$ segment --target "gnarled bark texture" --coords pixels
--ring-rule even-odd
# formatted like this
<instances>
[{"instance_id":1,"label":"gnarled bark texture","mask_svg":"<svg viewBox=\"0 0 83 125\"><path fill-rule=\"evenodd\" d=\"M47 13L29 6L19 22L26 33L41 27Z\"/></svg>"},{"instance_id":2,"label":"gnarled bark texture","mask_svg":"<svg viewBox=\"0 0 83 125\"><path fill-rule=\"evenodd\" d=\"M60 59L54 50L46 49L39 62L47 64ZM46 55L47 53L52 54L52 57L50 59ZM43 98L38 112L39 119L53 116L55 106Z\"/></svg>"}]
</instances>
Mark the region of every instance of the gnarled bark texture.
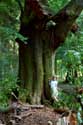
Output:
<instances>
[{"instance_id":1,"label":"gnarled bark texture","mask_svg":"<svg viewBox=\"0 0 83 125\"><path fill-rule=\"evenodd\" d=\"M25 0L25 4L23 14L22 12L21 22L20 33L25 36L29 38L27 41L27 44L25 44L21 42L19 42L19 74L20 84L23 88L27 88L27 98L31 99L29 100L28 101L33 104L37 104L41 103L41 97L43 96L44 99L50 99L50 95L48 81L51 76L54 75L54 70L53 72L54 64L54 54L56 50L60 45L62 43L63 43L72 25L81 12L82 11L82 7L81 4L78 4L77 0L72 0L61 10L55 15L49 11L45 9L48 8L48 5L46 0ZM51 25L47 25L49 24L50 21L51 23Z\"/></svg>"}]
</instances>

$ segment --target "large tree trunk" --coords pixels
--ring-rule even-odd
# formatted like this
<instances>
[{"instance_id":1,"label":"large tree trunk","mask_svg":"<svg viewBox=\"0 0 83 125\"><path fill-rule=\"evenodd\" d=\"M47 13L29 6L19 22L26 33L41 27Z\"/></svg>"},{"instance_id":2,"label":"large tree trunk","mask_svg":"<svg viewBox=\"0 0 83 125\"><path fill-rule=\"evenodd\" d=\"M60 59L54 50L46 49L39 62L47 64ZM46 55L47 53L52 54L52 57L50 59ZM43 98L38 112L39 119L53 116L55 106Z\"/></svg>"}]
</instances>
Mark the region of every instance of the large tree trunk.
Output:
<instances>
[{"instance_id":1,"label":"large tree trunk","mask_svg":"<svg viewBox=\"0 0 83 125\"><path fill-rule=\"evenodd\" d=\"M33 37L32 36L32 40L29 40L27 45L21 44L20 42L19 47L19 72L20 84L22 87L27 89L27 98L29 99L28 101L33 104L40 104L41 102L41 96L44 96L44 100L45 98L49 99L50 95L49 94L49 87L48 83L49 79L52 75L52 50L50 48L50 40L49 36L47 32L42 33L38 32L35 31L35 33Z\"/></svg>"},{"instance_id":2,"label":"large tree trunk","mask_svg":"<svg viewBox=\"0 0 83 125\"><path fill-rule=\"evenodd\" d=\"M41 1L41 3L36 0L25 0L25 5L24 12L22 15L21 20L21 24L20 33L25 36L29 38L27 44L25 44L21 42L19 42L19 77L20 81L19 82L22 87L27 89L27 97L29 100L27 101L33 104L37 104L41 103L41 96L43 96L45 100L46 99L50 99L49 85L48 83L50 78L55 74L54 71L54 55L56 48L60 46L60 43L64 42L65 39L69 30L73 23L80 13L82 9L79 4L79 7L76 3L76 1L74 2L71 2L69 3L69 7L68 5L57 14L58 15L53 16L51 15L50 17L48 11L44 10L44 9L42 5L43 4L47 2L43 0L39 0ZM51 28L51 30L49 26L46 30L47 23L49 22L49 19L55 21L56 23L56 25ZM75 13L76 11L77 11L76 16ZM78 7L78 10L75 9ZM73 9L70 12L69 10ZM72 14L73 11L74 17ZM73 7L72 4L72 3L73 3ZM75 0L71 0L73 1ZM33 3L34 1L34 5Z\"/></svg>"}]
</instances>

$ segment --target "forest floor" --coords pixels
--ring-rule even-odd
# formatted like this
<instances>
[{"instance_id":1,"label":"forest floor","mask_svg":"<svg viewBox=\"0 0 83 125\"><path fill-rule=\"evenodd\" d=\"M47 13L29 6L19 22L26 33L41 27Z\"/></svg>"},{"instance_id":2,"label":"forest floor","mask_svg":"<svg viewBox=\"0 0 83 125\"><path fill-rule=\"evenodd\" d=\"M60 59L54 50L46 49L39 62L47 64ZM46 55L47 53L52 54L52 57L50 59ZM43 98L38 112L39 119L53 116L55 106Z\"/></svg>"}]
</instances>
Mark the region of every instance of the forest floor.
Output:
<instances>
[{"instance_id":1,"label":"forest floor","mask_svg":"<svg viewBox=\"0 0 83 125\"><path fill-rule=\"evenodd\" d=\"M56 123L58 119L60 116L60 115L56 113L54 109L52 107L48 107L41 105L28 105L24 106L20 106L19 108L16 108L13 113L9 112L10 113L6 112L5 115L0 114L0 118L1 122L0 125L49 125L56 125ZM1 123L3 122L1 121L5 121L3 123L3 124ZM4 120L1 118L4 117Z\"/></svg>"},{"instance_id":2,"label":"forest floor","mask_svg":"<svg viewBox=\"0 0 83 125\"><path fill-rule=\"evenodd\" d=\"M26 117L24 117L23 122L23 125L56 125L57 117L58 117L52 108L44 107L40 108L34 107L36 108L31 108L27 111L26 111L25 110L24 115L25 116L28 116ZM25 112L26 112L26 114L26 115L25 114Z\"/></svg>"}]
</instances>

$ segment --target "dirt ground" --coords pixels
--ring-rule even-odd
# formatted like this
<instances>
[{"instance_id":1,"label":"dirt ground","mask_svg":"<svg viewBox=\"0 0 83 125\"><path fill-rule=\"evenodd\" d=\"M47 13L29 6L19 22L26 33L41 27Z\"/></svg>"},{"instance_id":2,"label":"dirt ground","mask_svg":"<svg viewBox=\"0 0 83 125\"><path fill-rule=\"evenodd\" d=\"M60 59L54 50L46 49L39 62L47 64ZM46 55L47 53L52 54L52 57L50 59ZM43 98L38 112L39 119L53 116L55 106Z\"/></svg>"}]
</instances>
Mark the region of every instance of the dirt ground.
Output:
<instances>
[{"instance_id":1,"label":"dirt ground","mask_svg":"<svg viewBox=\"0 0 83 125\"><path fill-rule=\"evenodd\" d=\"M2 124L7 125L56 125L57 120L59 116L54 110L53 108L45 107L47 106L37 105L31 105L27 106L22 106L15 109L14 109L13 113L9 112L4 113L0 113L0 123L1 121L0 125L4 125Z\"/></svg>"},{"instance_id":2,"label":"dirt ground","mask_svg":"<svg viewBox=\"0 0 83 125\"><path fill-rule=\"evenodd\" d=\"M37 109L39 108L28 109L30 110L25 113L27 114L28 112L28 116L23 119L23 125L52 125L50 124L55 125L56 125L57 117L58 117L52 108L51 108L43 107L45 108L41 108Z\"/></svg>"}]
</instances>

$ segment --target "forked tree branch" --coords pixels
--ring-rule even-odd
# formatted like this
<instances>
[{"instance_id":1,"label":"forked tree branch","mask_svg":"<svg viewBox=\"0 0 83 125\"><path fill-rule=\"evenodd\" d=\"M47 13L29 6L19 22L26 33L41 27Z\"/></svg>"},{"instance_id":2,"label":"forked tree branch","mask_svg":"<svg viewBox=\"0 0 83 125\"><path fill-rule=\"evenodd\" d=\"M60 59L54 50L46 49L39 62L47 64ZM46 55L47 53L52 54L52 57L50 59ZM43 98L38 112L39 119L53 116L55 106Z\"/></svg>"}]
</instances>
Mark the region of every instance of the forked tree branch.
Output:
<instances>
[{"instance_id":1,"label":"forked tree branch","mask_svg":"<svg viewBox=\"0 0 83 125\"><path fill-rule=\"evenodd\" d=\"M55 37L54 35L55 39L54 43L55 41L54 49L55 49L59 46L60 46L61 43L63 43L69 31L70 31L73 24L77 18L80 14L83 8L83 4L82 6L83 1L81 0L78 2L78 0L71 0L68 4L55 15L52 17L51 16L51 20L55 22L56 23L55 30Z\"/></svg>"},{"instance_id":2,"label":"forked tree branch","mask_svg":"<svg viewBox=\"0 0 83 125\"><path fill-rule=\"evenodd\" d=\"M50 21L52 21L56 23L56 25L54 25L53 30L54 37L52 42L53 50L54 50L58 47L59 47L61 43L63 43L69 31L70 31L73 24L77 18L80 14L83 8L83 1L81 0L77 1L79 0L72 0L62 9L56 14L54 15L55 14L49 11L49 7L45 3L44 5L44 0L25 0L25 4L24 15L22 19L22 24L24 20L24 25L28 25L29 23L29 27L31 24L31 27L30 28L36 24L37 26L38 28L38 26L42 20L43 19L42 25L43 23L45 24L46 22L46 24ZM34 24L30 23L32 21L33 23L33 19L34 21L35 19ZM40 22L37 21L39 20ZM46 9L47 7L48 9ZM26 20L27 18L27 22ZM46 0L45 2L46 3Z\"/></svg>"},{"instance_id":3,"label":"forked tree branch","mask_svg":"<svg viewBox=\"0 0 83 125\"><path fill-rule=\"evenodd\" d=\"M40 19L45 18L43 17L48 16L48 11L45 10L45 6L47 6L46 1L47 0L26 0L25 3L26 1L26 6L28 6L28 8L26 7L29 11L29 8L34 14L34 16L35 14L37 18L38 17Z\"/></svg>"}]
</instances>

